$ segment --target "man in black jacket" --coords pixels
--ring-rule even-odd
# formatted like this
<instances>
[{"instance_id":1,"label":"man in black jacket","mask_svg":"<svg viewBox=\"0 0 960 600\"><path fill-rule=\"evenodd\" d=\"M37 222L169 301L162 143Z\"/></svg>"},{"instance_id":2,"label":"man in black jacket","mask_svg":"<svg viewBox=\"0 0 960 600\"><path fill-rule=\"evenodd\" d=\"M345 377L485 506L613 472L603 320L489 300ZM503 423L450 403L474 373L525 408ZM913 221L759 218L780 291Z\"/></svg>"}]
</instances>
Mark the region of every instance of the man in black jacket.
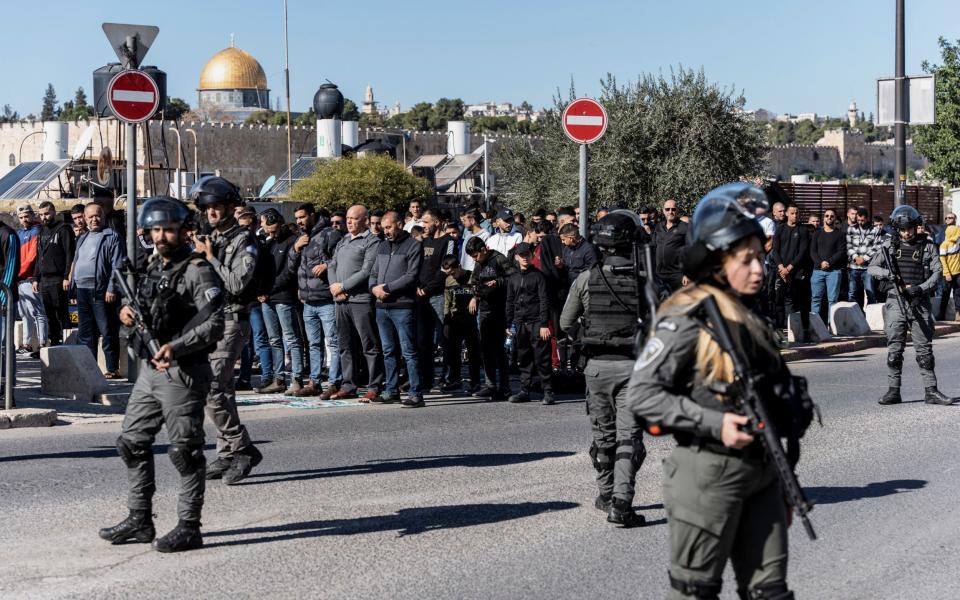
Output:
<instances>
[{"instance_id":1,"label":"man in black jacket","mask_svg":"<svg viewBox=\"0 0 960 600\"><path fill-rule=\"evenodd\" d=\"M774 291L777 304L777 325L781 328L786 328L790 314L799 310L803 331L804 342L809 336L809 311L810 289L809 285L810 267L809 247L810 245L809 228L799 223L798 207L792 205L786 210L787 220L777 230L774 240L771 258L777 274Z\"/></svg>"},{"instance_id":2,"label":"man in black jacket","mask_svg":"<svg viewBox=\"0 0 960 600\"><path fill-rule=\"evenodd\" d=\"M685 245L688 226L680 218L676 201L671 199L664 202L663 208L664 222L656 225L653 236L656 250L655 269L657 277L666 288L668 293L672 293L682 287L683 277L681 270L680 257L681 251Z\"/></svg>"},{"instance_id":3,"label":"man in black jacket","mask_svg":"<svg viewBox=\"0 0 960 600\"><path fill-rule=\"evenodd\" d=\"M380 243L369 280L370 292L376 299L376 318L382 344L386 374L384 391L379 401L383 403L394 403L399 401L399 358L401 353L406 363L409 381L409 395L401 405L406 408L424 407L420 375L421 371L416 341L415 308L418 278L423 257L423 248L408 232L403 230L399 214L392 211L385 214L381 221L386 239Z\"/></svg>"},{"instance_id":4,"label":"man in black jacket","mask_svg":"<svg viewBox=\"0 0 960 600\"><path fill-rule=\"evenodd\" d=\"M581 237L579 233L578 226L574 223L568 223L558 228L559 238L564 247L562 253L562 264L566 269L568 281L568 287L582 272L589 271L598 261L598 254L593 244Z\"/></svg>"},{"instance_id":5,"label":"man in black jacket","mask_svg":"<svg viewBox=\"0 0 960 600\"><path fill-rule=\"evenodd\" d=\"M541 272L530 264L534 248L529 243L520 243L515 249L515 259L520 270L508 278L506 305L506 319L516 332L507 331L507 335L513 335L520 372L520 392L509 397L509 403L529 402L533 371L536 369L543 388L543 404L548 405L555 403L551 385L551 333L549 328L550 310L546 279Z\"/></svg>"},{"instance_id":6,"label":"man in black jacket","mask_svg":"<svg viewBox=\"0 0 960 600\"><path fill-rule=\"evenodd\" d=\"M468 306L471 314L479 314L479 330L486 381L486 386L474 393L474 397L495 400L503 399L510 394L508 360L504 347L507 323L505 317L507 280L516 270L514 264L502 254L494 250L489 249L480 237L472 237L466 242L465 251L476 263L469 282L475 287L475 295Z\"/></svg>"},{"instance_id":7,"label":"man in black jacket","mask_svg":"<svg viewBox=\"0 0 960 600\"><path fill-rule=\"evenodd\" d=\"M297 276L299 297L303 304L303 315L310 360L310 381L295 395L306 396L320 395L327 400L340 389L341 382L339 363L339 348L336 327L336 308L329 287L327 269L337 244L343 236L341 232L330 225L330 213L325 209L314 211L313 204L301 204L294 213L302 234L294 244L293 251L297 256L293 262L299 261ZM329 354L328 377L329 385L326 391L321 390L321 375L325 357L325 346Z\"/></svg>"},{"instance_id":8,"label":"man in black jacket","mask_svg":"<svg viewBox=\"0 0 960 600\"><path fill-rule=\"evenodd\" d=\"M421 222L424 230L423 259L418 277L416 327L421 386L424 391L429 390L434 386L434 355L438 340L438 333L442 327L444 288L446 277L441 268L443 259L455 253L455 241L447 235L437 236L442 220L435 209L428 209L423 212Z\"/></svg>"},{"instance_id":9,"label":"man in black jacket","mask_svg":"<svg viewBox=\"0 0 960 600\"><path fill-rule=\"evenodd\" d=\"M51 345L61 345L63 329L69 327L69 317L67 292L69 288L69 271L72 263L75 243L72 226L62 221L56 221L57 212L51 201L44 201L39 204L39 215L42 226L39 236L37 252L38 256L35 266L33 287L35 293L39 294L48 319L49 335Z\"/></svg>"},{"instance_id":10,"label":"man in black jacket","mask_svg":"<svg viewBox=\"0 0 960 600\"><path fill-rule=\"evenodd\" d=\"M813 232L810 247L810 252L813 269L811 280L812 308L811 313L821 316L825 324L829 322L830 308L839 300L843 274L847 262L846 233L837 226L837 214L832 208L824 211L823 227ZM825 312L821 312L824 294L827 300Z\"/></svg>"},{"instance_id":11,"label":"man in black jacket","mask_svg":"<svg viewBox=\"0 0 960 600\"><path fill-rule=\"evenodd\" d=\"M272 349L273 363L276 378L274 384L276 388L284 388L281 374L285 362L285 347L290 353L292 374L290 387L284 392L289 395L296 395L303 388L303 344L297 319L297 269L299 265L298 256L291 256L291 252L296 239L284 222L282 215L275 209L270 208L261 215L262 227L268 238L265 250L273 257L276 275L273 286L268 295L262 295L257 298L261 303L264 320Z\"/></svg>"}]
</instances>

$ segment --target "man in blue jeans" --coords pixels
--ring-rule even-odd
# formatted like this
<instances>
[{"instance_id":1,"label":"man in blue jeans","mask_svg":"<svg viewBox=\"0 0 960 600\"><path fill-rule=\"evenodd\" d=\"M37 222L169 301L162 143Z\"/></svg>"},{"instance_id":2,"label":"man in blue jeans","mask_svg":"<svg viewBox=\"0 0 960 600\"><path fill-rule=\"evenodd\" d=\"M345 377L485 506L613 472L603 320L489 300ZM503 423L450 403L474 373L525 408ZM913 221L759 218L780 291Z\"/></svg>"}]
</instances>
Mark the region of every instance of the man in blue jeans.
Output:
<instances>
[{"instance_id":1,"label":"man in blue jeans","mask_svg":"<svg viewBox=\"0 0 960 600\"><path fill-rule=\"evenodd\" d=\"M866 270L878 250L881 236L880 228L871 224L869 214L866 209L861 207L857 211L855 224L847 227L846 234L846 239L848 262L848 273L849 283L847 300L858 303L863 308L865 294L867 304L873 304L876 300L871 277Z\"/></svg>"},{"instance_id":2,"label":"man in blue jeans","mask_svg":"<svg viewBox=\"0 0 960 600\"><path fill-rule=\"evenodd\" d=\"M823 323L828 323L830 307L839 300L842 273L847 263L846 235L837 225L836 211L829 209L824 212L823 227L814 231L810 244L810 254L814 267L811 282L812 303L811 312L825 318ZM825 314L821 314L822 298L826 294L827 304Z\"/></svg>"},{"instance_id":3,"label":"man in blue jeans","mask_svg":"<svg viewBox=\"0 0 960 600\"><path fill-rule=\"evenodd\" d=\"M312 204L305 203L299 206L294 214L301 234L294 245L293 252L299 256L299 265L297 271L298 295L304 306L303 316L310 357L310 380L297 395L302 396L320 395L325 401L337 393L342 384L339 365L339 348L336 327L336 306L330 291L327 270L337 245L344 235L330 224L330 213L325 209L316 210ZM322 370L325 361L325 348L329 355L329 385L326 391L321 390Z\"/></svg>"},{"instance_id":4,"label":"man in blue jeans","mask_svg":"<svg viewBox=\"0 0 960 600\"><path fill-rule=\"evenodd\" d=\"M78 343L87 346L96 358L98 337L101 337L106 369L104 376L108 379L119 379L119 335L118 298L111 276L113 270L120 269L125 255L123 239L110 228L103 225L105 221L103 207L91 202L83 209L87 230L77 241L70 276L70 284L76 289L78 321Z\"/></svg>"},{"instance_id":5,"label":"man in blue jeans","mask_svg":"<svg viewBox=\"0 0 960 600\"><path fill-rule=\"evenodd\" d=\"M396 403L399 399L399 356L401 352L406 363L410 386L408 398L401 403L404 408L424 407L421 385L421 373L417 346L415 313L417 284L423 256L422 245L403 230L399 214L391 211L384 215L381 222L386 238L380 243L370 277L370 291L376 299L376 319L382 343L386 374L385 389L379 401L383 403Z\"/></svg>"}]
</instances>

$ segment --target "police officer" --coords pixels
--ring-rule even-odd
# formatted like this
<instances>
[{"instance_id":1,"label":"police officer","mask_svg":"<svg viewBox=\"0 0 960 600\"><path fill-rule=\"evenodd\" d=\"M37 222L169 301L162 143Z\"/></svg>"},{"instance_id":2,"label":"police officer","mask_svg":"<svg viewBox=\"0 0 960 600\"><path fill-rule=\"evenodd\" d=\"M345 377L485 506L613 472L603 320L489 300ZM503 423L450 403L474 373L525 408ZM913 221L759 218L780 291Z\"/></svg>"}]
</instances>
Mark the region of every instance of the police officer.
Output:
<instances>
[{"instance_id":1,"label":"police officer","mask_svg":"<svg viewBox=\"0 0 960 600\"><path fill-rule=\"evenodd\" d=\"M149 330L155 335L160 348L154 355L135 340L134 345L140 353L139 376L131 393L117 446L128 472L129 488L128 502L129 516L116 526L99 530L100 537L114 544L129 542L153 543L155 549L162 552L174 552L201 547L200 520L205 488L205 458L203 452L203 408L213 377L207 357L223 334L224 326L220 281L209 264L200 255L191 253L186 228L192 212L181 202L170 197L149 198L142 206L138 220L140 227L150 232L157 251L151 258L137 288L135 300ZM168 454L180 476L177 527L156 541L152 518L152 497L156 489L152 445L157 433L165 423L170 443ZM120 310L120 320L129 327L134 325L134 313L128 305Z\"/></svg>"},{"instance_id":2,"label":"police officer","mask_svg":"<svg viewBox=\"0 0 960 600\"><path fill-rule=\"evenodd\" d=\"M694 283L673 293L659 308L656 327L636 360L628 390L628 405L640 420L673 432L679 445L663 463L663 496L670 532L670 598L718 599L727 560L732 559L740 599L792 600L793 594L787 589L787 514L774 463L767 459L761 442L740 429L748 419L737 413L728 391L733 378L731 363L711 335L700 312L700 300L712 294L750 365L771 384L790 375L780 356L774 330L748 307L764 283L764 231L745 205L764 202L763 191L743 182L718 187L701 200L694 214L683 256L684 274ZM772 414L782 415L786 400L769 407Z\"/></svg>"},{"instance_id":3,"label":"police officer","mask_svg":"<svg viewBox=\"0 0 960 600\"><path fill-rule=\"evenodd\" d=\"M204 254L223 283L225 299L225 333L210 358L214 377L205 411L218 430L217 459L208 466L206 479L222 479L230 486L249 476L250 471L262 460L262 455L252 443L246 428L241 424L236 407L234 366L250 336L250 306L255 299L257 288L254 277L258 254L258 247L254 235L246 228L240 226L234 216L235 207L242 203L237 187L222 177L208 176L197 181L190 190L190 197L205 214L213 232L208 236L198 236L195 241L195 250Z\"/></svg>"},{"instance_id":4,"label":"police officer","mask_svg":"<svg viewBox=\"0 0 960 600\"><path fill-rule=\"evenodd\" d=\"M584 371L587 389L587 410L593 433L593 441L590 448L600 493L595 503L596 508L607 511L609 522L626 527L642 526L645 522L644 517L634 512L632 507L636 475L646 455L641 426L626 406L626 388L633 367L634 347L642 301L637 279L632 272L632 250L639 237L644 234L636 219L626 211L617 211L602 218L595 226L593 242L601 253L600 261L574 279L560 318L560 328L566 332L580 320L580 342L589 358Z\"/></svg>"},{"instance_id":5,"label":"police officer","mask_svg":"<svg viewBox=\"0 0 960 600\"><path fill-rule=\"evenodd\" d=\"M930 297L937 289L942 273L938 250L926 235L917 233L923 222L921 214L912 206L902 204L891 213L890 226L895 232L882 242L897 265L906 287L906 297L902 299L908 315L901 310L897 289L893 282L894 276L882 252L877 252L868 268L869 275L879 280L889 288L884 311L885 332L888 340L888 390L878 402L882 405L898 404L902 401L900 392L903 357L907 330L910 329L916 356L925 390L924 401L929 404L949 405L955 401L938 391L932 343L934 322L932 317Z\"/></svg>"}]
</instances>

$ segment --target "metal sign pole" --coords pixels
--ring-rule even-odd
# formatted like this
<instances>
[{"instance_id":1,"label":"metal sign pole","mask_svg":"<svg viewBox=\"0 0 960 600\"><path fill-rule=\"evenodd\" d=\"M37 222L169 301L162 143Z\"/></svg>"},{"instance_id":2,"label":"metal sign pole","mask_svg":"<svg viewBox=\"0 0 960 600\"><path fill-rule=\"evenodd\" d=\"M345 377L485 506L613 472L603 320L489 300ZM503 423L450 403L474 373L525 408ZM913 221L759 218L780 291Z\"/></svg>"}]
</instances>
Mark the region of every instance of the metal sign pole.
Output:
<instances>
[{"instance_id":1,"label":"metal sign pole","mask_svg":"<svg viewBox=\"0 0 960 600\"><path fill-rule=\"evenodd\" d=\"M136 129L137 123L126 123L126 160L127 164L126 209L126 249L127 257L131 264L135 263L137 236L136 226L137 196L136 166L137 160ZM140 67L136 58L136 48L137 38L128 36L127 41L128 57L127 68L136 69ZM128 348L127 377L128 381L137 381L137 358L132 348ZM131 289L136 289L132 269L127 282ZM145 131L149 132L149 123Z\"/></svg>"},{"instance_id":2,"label":"metal sign pole","mask_svg":"<svg viewBox=\"0 0 960 600\"><path fill-rule=\"evenodd\" d=\"M587 171L588 153L587 144L580 144L579 182L579 202L580 214L579 225L580 235L585 238L587 237L588 205L587 202Z\"/></svg>"},{"instance_id":3,"label":"metal sign pole","mask_svg":"<svg viewBox=\"0 0 960 600\"><path fill-rule=\"evenodd\" d=\"M906 171L906 124L908 120L906 89L904 35L904 0L897 0L896 13L896 33L895 82L895 123L894 127L895 141L894 154L895 158L894 201L896 206L902 205L905 201Z\"/></svg>"}]
</instances>

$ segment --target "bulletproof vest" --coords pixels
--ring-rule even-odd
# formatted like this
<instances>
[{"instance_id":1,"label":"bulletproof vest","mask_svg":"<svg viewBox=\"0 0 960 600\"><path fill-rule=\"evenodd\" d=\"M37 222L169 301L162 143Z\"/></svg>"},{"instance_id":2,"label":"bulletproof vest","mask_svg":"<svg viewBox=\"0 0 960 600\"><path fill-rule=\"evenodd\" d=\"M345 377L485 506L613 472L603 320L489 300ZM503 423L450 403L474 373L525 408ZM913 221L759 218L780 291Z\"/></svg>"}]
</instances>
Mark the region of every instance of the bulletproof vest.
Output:
<instances>
[{"instance_id":1,"label":"bulletproof vest","mask_svg":"<svg viewBox=\"0 0 960 600\"><path fill-rule=\"evenodd\" d=\"M162 261L156 260L150 264L145 275L140 279L137 296L146 323L161 345L169 342L182 334L191 320L197 313L197 308L181 294L177 292L177 287L193 256L189 256L171 270L162 270Z\"/></svg>"},{"instance_id":2,"label":"bulletproof vest","mask_svg":"<svg viewBox=\"0 0 960 600\"><path fill-rule=\"evenodd\" d=\"M602 271L602 265L597 265L591 268L588 282L589 308L583 319L584 323L581 338L581 342L597 351L607 350L615 352L632 350L638 325L637 318L640 301L635 278L630 275L616 274Z\"/></svg>"},{"instance_id":3,"label":"bulletproof vest","mask_svg":"<svg viewBox=\"0 0 960 600\"><path fill-rule=\"evenodd\" d=\"M893 253L893 259L897 261L903 280L906 285L917 285L926 280L925 272L926 266L926 258L925 254L926 242L924 240L911 243L903 242L896 246Z\"/></svg>"}]
</instances>

